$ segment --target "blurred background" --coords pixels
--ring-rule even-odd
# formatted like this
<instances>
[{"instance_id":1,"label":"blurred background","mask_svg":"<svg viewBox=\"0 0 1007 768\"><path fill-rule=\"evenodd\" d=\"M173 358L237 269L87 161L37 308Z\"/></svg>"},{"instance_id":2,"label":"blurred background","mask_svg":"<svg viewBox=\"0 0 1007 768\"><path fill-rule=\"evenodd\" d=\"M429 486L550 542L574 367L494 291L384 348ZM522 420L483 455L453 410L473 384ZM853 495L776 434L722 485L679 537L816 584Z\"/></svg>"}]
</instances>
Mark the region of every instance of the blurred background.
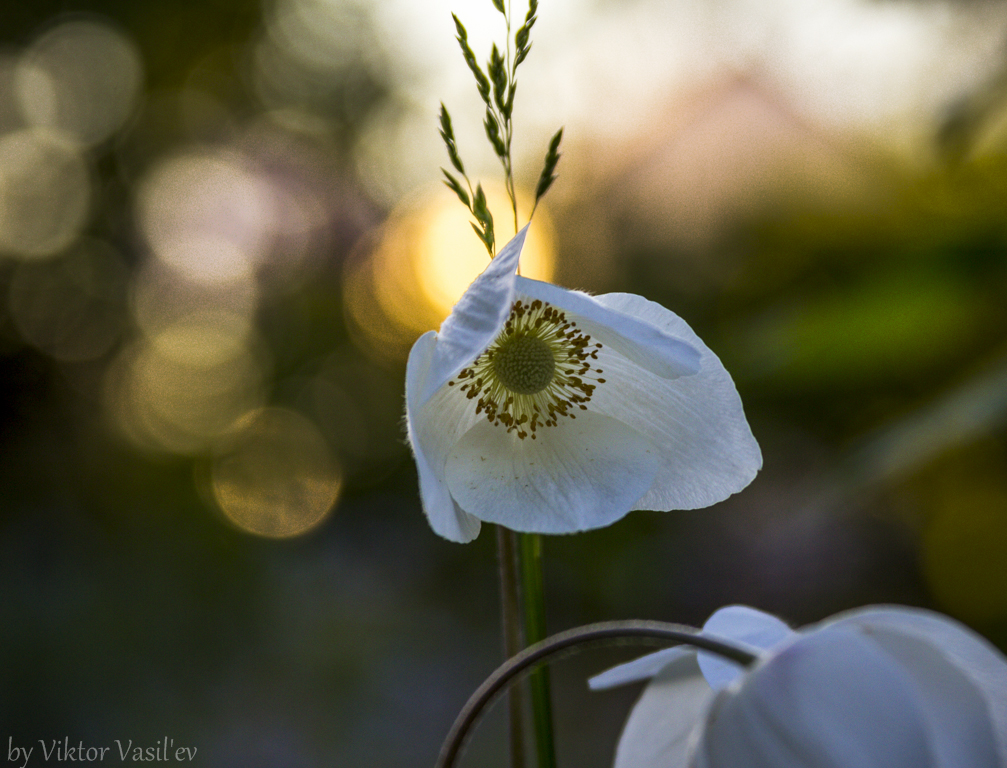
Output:
<instances>
[{"instance_id":1,"label":"blurred background","mask_svg":"<svg viewBox=\"0 0 1007 768\"><path fill-rule=\"evenodd\" d=\"M480 57L505 31L489 0L0 0L0 735L23 747L55 739L114 748L114 739L198 748L195 764L215 767L428 766L462 702L501 659L493 531L464 547L441 540L425 525L402 425L404 360L415 337L438 324L486 260L462 207L438 181L446 158L436 127L440 100L451 110L463 160L490 190L502 242L508 237L500 173L482 135L479 99L453 38L452 9L461 16ZM534 187L550 134L565 125L560 175L536 217L524 273L580 289L638 292L684 316L732 371L766 462L751 488L711 510L634 514L605 530L545 541L550 630L621 617L700 623L718 606L740 601L803 624L866 602L898 602L943 610L1007 648L1007 7L982 0L542 0L517 95L515 152L519 186ZM553 668L561 765L608 766L623 719L639 689L588 694L584 679L638 650L590 650ZM495 710L472 742L468 765L505 766L503 717Z\"/></svg>"}]
</instances>

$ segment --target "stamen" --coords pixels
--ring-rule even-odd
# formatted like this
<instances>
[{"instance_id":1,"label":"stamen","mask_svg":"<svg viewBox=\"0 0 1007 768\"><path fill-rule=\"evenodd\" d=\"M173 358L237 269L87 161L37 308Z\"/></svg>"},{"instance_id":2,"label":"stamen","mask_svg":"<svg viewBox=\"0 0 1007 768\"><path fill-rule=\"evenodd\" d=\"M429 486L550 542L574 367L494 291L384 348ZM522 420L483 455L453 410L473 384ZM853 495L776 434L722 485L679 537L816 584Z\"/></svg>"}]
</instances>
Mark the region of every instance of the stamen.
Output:
<instances>
[{"instance_id":1,"label":"stamen","mask_svg":"<svg viewBox=\"0 0 1007 768\"><path fill-rule=\"evenodd\" d=\"M568 320L564 312L538 300L527 303L517 299L499 337L469 366L458 373L456 380L472 380L460 388L469 400L477 398L476 413L485 416L493 425L501 425L521 439L535 438L537 428L558 426L560 417L577 418L572 410L585 410L597 386L606 382L595 376L603 371L591 367L602 345L581 332L574 321Z\"/></svg>"}]
</instances>

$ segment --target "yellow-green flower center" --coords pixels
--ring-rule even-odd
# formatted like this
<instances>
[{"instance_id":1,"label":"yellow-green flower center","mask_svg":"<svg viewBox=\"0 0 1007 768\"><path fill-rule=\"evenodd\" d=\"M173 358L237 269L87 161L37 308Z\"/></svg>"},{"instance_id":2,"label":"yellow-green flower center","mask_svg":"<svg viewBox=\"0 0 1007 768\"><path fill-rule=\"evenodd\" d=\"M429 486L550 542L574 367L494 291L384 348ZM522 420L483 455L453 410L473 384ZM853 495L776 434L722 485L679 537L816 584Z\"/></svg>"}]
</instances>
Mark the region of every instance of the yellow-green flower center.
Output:
<instances>
[{"instance_id":1,"label":"yellow-green flower center","mask_svg":"<svg viewBox=\"0 0 1007 768\"><path fill-rule=\"evenodd\" d=\"M530 436L535 440L537 428L556 426L560 417L575 418L575 410L585 410L597 386L606 382L596 376L603 370L591 367L603 346L580 331L574 321L568 319L565 313L538 300L526 304L519 299L513 305L510 315L498 337L470 366L462 370L448 386L455 386L458 380L464 382L459 388L469 400L476 400L476 413L485 415L492 424L502 426L522 439Z\"/></svg>"},{"instance_id":2,"label":"yellow-green flower center","mask_svg":"<svg viewBox=\"0 0 1007 768\"><path fill-rule=\"evenodd\" d=\"M525 334L515 334L498 342L497 348L492 358L491 367L502 385L513 393L524 395L533 395L545 389L553 379L556 365L552 350L546 342L536 336Z\"/></svg>"}]
</instances>

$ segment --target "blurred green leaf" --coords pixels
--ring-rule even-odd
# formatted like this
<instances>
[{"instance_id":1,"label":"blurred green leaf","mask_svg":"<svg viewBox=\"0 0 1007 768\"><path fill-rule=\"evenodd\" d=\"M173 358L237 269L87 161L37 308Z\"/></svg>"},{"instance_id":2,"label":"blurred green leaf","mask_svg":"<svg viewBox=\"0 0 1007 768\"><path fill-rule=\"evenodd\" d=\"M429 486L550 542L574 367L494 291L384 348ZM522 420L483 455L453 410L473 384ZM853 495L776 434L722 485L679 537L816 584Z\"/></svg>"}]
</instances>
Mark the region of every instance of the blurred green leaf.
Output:
<instances>
[{"instance_id":1,"label":"blurred green leaf","mask_svg":"<svg viewBox=\"0 0 1007 768\"><path fill-rule=\"evenodd\" d=\"M958 355L961 349L982 329L988 313L984 297L967 282L950 279L942 272L912 273L892 272L847 288L837 288L807 295L764 318L744 339L744 356L753 371L759 371L785 388L834 385L848 386L886 380L899 380L919 374Z\"/></svg>"}]
</instances>

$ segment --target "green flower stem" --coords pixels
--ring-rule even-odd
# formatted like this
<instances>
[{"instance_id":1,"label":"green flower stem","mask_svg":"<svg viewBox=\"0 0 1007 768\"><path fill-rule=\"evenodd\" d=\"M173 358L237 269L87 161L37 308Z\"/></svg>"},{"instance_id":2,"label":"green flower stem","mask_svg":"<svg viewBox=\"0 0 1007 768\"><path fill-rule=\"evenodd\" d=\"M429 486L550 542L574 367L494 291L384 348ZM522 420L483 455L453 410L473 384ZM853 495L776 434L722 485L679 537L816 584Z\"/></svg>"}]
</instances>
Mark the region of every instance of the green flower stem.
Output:
<instances>
[{"instance_id":1,"label":"green flower stem","mask_svg":"<svg viewBox=\"0 0 1007 768\"><path fill-rule=\"evenodd\" d=\"M497 526L497 543L498 561L501 589L502 621L505 659L513 658L525 647L520 606L520 585L517 564L519 557L518 537L515 532L502 526ZM520 686L513 686L508 693L509 733L511 768L525 768L524 699L524 689Z\"/></svg>"},{"instance_id":2,"label":"green flower stem","mask_svg":"<svg viewBox=\"0 0 1007 768\"><path fill-rule=\"evenodd\" d=\"M542 570L542 538L540 534L521 533L520 538L520 553L522 588L524 600L525 636L528 645L535 645L546 638L544 593ZM553 732L549 671L548 666L540 666L531 672L529 679L538 768L556 768L556 757Z\"/></svg>"}]
</instances>

